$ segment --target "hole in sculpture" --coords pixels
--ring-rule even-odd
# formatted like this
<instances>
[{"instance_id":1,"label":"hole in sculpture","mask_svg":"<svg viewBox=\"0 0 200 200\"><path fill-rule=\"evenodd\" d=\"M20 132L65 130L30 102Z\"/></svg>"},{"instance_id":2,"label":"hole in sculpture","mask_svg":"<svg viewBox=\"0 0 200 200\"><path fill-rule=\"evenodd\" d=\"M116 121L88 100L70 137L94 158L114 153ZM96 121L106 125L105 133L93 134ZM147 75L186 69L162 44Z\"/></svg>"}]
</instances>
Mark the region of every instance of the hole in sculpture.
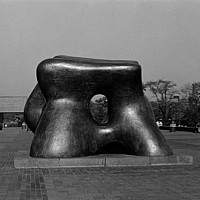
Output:
<instances>
[{"instance_id":1,"label":"hole in sculpture","mask_svg":"<svg viewBox=\"0 0 200 200\"><path fill-rule=\"evenodd\" d=\"M97 153L98 154L129 154L129 152L127 148L124 148L126 147L122 144L123 143L118 141L114 141L109 143L108 143L103 146Z\"/></svg>"},{"instance_id":2,"label":"hole in sculpture","mask_svg":"<svg viewBox=\"0 0 200 200\"><path fill-rule=\"evenodd\" d=\"M108 121L108 101L106 97L107 96L105 96L101 94L96 94L98 95L93 96L91 100L90 101L90 106L89 104L91 114L93 118L97 123L102 124L102 125L107 123Z\"/></svg>"}]
</instances>

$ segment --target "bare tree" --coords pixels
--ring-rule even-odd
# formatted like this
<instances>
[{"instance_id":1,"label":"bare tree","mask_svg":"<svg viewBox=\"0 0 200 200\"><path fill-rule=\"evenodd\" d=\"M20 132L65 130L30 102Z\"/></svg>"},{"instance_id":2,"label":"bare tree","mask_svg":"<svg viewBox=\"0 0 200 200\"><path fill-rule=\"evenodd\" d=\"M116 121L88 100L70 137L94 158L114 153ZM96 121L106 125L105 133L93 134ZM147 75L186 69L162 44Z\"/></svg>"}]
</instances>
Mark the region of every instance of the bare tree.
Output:
<instances>
[{"instance_id":1,"label":"bare tree","mask_svg":"<svg viewBox=\"0 0 200 200\"><path fill-rule=\"evenodd\" d=\"M194 126L195 125L199 122L200 122L200 82L194 82L196 83L192 83L189 94L188 98L188 102L186 112L185 114L189 123Z\"/></svg>"},{"instance_id":2,"label":"bare tree","mask_svg":"<svg viewBox=\"0 0 200 200\"><path fill-rule=\"evenodd\" d=\"M163 123L165 126L167 122L172 110L174 107L174 95L179 93L174 82L168 80L160 79L159 80L153 81L149 81L145 83L145 88L148 88L155 98L158 106L158 108L162 116Z\"/></svg>"},{"instance_id":3,"label":"bare tree","mask_svg":"<svg viewBox=\"0 0 200 200\"><path fill-rule=\"evenodd\" d=\"M181 99L186 99L187 100L191 93L192 85L192 83L186 83L185 85L180 88L180 91Z\"/></svg>"}]
</instances>

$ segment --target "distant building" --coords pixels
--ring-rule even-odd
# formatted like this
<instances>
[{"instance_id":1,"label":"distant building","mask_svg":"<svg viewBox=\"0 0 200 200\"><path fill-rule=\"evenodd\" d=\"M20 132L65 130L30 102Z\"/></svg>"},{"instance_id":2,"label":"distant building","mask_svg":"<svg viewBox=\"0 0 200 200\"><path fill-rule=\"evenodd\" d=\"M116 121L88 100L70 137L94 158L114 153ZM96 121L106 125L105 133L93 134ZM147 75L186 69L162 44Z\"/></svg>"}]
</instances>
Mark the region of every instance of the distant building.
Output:
<instances>
[{"instance_id":1,"label":"distant building","mask_svg":"<svg viewBox=\"0 0 200 200\"><path fill-rule=\"evenodd\" d=\"M25 104L27 100L27 97L25 96L0 96L0 124L2 124L10 120L11 121L15 120L17 123L17 119L18 120L16 116L23 115L24 109Z\"/></svg>"}]
</instances>

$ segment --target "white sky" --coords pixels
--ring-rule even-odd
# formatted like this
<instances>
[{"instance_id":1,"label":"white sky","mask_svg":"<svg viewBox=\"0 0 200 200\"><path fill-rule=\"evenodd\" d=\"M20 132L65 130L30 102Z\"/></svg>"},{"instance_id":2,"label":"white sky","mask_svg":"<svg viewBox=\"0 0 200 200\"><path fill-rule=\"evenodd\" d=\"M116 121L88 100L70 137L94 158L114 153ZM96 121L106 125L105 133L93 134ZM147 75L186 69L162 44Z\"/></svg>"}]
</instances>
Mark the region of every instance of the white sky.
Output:
<instances>
[{"instance_id":1,"label":"white sky","mask_svg":"<svg viewBox=\"0 0 200 200\"><path fill-rule=\"evenodd\" d=\"M156 80L160 78L164 78L175 82L180 86L190 82L200 81L200 1L188 0L148 0L144 1L140 0L75 0L71 1L63 0L23 0L0 0L0 96L7 95L29 95L36 83L36 78L35 71L38 63L45 59L59 54L66 55L110 59L125 59L136 60L141 64L143 72L143 81Z\"/></svg>"}]
</instances>

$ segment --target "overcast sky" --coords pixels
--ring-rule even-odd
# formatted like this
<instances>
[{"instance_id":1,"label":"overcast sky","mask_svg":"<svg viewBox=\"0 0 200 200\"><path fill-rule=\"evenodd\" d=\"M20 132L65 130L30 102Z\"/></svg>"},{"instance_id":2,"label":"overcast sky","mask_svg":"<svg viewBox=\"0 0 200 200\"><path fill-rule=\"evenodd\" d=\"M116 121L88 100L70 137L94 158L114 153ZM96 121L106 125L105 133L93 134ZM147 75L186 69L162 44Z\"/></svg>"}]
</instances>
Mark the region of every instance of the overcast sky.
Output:
<instances>
[{"instance_id":1,"label":"overcast sky","mask_svg":"<svg viewBox=\"0 0 200 200\"><path fill-rule=\"evenodd\" d=\"M160 78L164 78L175 82L180 86L186 83L191 82L200 81L200 1L188 0L187 1L181 0L148 0L144 1L140 0L81 0L77 1L57 0L23 0L0 0L0 96L11 95L29 95L36 83L36 77L35 73L38 63L45 59L61 54L73 56L78 56L109 59L128 59L138 61L142 67L142 71L143 81L156 80Z\"/></svg>"}]
</instances>

